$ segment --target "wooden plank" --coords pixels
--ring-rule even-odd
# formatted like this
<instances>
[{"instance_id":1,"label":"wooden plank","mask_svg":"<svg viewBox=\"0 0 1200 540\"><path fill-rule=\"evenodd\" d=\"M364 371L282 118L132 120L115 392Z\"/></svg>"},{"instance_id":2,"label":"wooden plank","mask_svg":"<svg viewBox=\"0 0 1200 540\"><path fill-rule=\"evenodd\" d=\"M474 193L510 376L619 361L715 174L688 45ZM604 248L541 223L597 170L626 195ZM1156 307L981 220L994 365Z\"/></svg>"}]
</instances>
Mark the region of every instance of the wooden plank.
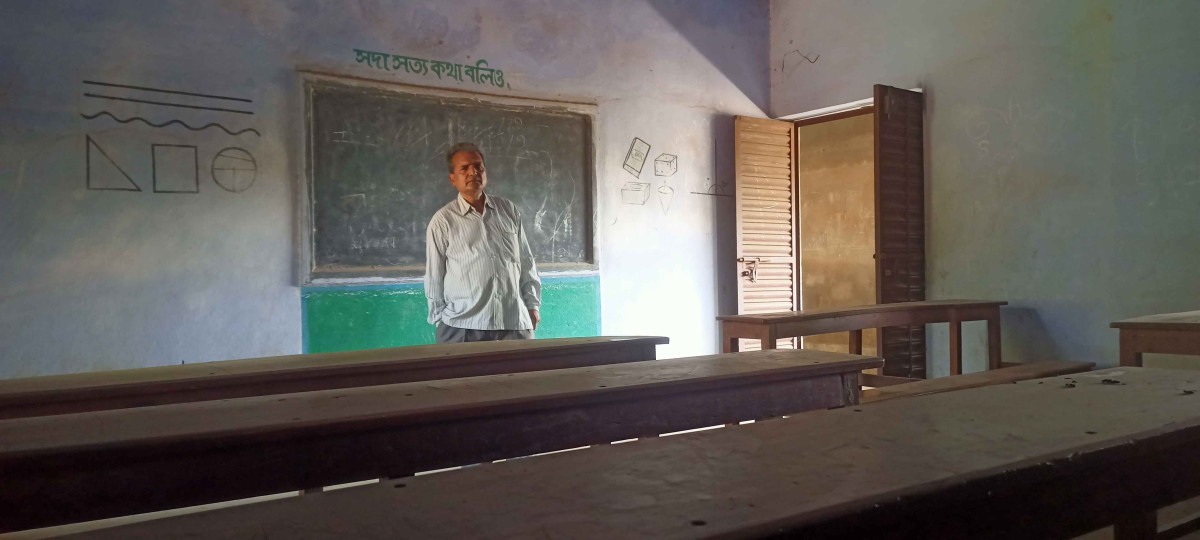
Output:
<instances>
[{"instance_id":1,"label":"wooden plank","mask_svg":"<svg viewBox=\"0 0 1200 540\"><path fill-rule=\"evenodd\" d=\"M1149 315L1110 323L1110 328L1131 329L1176 330L1193 330L1200 331L1200 311Z\"/></svg>"},{"instance_id":2,"label":"wooden plank","mask_svg":"<svg viewBox=\"0 0 1200 540\"><path fill-rule=\"evenodd\" d=\"M874 402L988 386L1013 383L1020 381L1086 372L1094 367L1094 363L1066 361L1047 361L1022 364L993 370L941 378L920 380L906 384L894 385L863 390L862 402ZM866 374L863 383L867 384Z\"/></svg>"},{"instance_id":3,"label":"wooden plank","mask_svg":"<svg viewBox=\"0 0 1200 540\"><path fill-rule=\"evenodd\" d=\"M1123 367L1075 376L1076 387L1066 387L1064 378L1000 385L811 413L723 429L508 462L368 486L97 531L80 537L96 539L183 539L199 535L240 540L279 535L294 538L638 538L753 537L857 538L1062 538L1078 535L1114 522L1124 511L1158 507L1200 490L1200 396L1182 392L1200 389L1200 373Z\"/></svg>"},{"instance_id":4,"label":"wooden plank","mask_svg":"<svg viewBox=\"0 0 1200 540\"><path fill-rule=\"evenodd\" d=\"M882 365L880 359L816 351L765 351L291 394L0 421L0 532L181 507L417 472L670 432L857 403L857 372ZM847 402L845 377L851 379L856 391Z\"/></svg>"},{"instance_id":5,"label":"wooden plank","mask_svg":"<svg viewBox=\"0 0 1200 540\"><path fill-rule=\"evenodd\" d=\"M717 316L718 321L733 321L757 323L772 323L795 322L828 318L845 315L870 314L904 311L941 310L954 307L961 308L983 308L1007 305L1007 301L949 299L945 300L931 300L915 302L906 302L813 310L781 312L749 316L745 315L733 315Z\"/></svg>"},{"instance_id":6,"label":"wooden plank","mask_svg":"<svg viewBox=\"0 0 1200 540\"><path fill-rule=\"evenodd\" d=\"M861 375L861 382L863 386L867 386L875 388L890 387L924 381L923 379L918 379L865 373Z\"/></svg>"},{"instance_id":7,"label":"wooden plank","mask_svg":"<svg viewBox=\"0 0 1200 540\"><path fill-rule=\"evenodd\" d=\"M649 360L655 359L655 346L670 341L664 337L626 337L618 336L432 345L331 353L295 355L41 377L0 380L0 419L81 412L352 387Z\"/></svg>"}]
</instances>

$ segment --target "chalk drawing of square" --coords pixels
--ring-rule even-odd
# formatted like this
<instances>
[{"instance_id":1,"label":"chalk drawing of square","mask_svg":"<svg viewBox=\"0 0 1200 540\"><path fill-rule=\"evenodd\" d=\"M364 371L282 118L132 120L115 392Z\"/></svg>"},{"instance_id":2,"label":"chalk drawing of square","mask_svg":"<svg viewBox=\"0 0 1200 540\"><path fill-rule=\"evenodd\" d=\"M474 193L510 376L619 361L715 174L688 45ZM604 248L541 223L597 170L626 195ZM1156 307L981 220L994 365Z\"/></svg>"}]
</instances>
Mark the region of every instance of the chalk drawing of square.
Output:
<instances>
[{"instance_id":1,"label":"chalk drawing of square","mask_svg":"<svg viewBox=\"0 0 1200 540\"><path fill-rule=\"evenodd\" d=\"M198 193L198 158L196 146L190 145L152 144L153 192L158 193Z\"/></svg>"}]
</instances>

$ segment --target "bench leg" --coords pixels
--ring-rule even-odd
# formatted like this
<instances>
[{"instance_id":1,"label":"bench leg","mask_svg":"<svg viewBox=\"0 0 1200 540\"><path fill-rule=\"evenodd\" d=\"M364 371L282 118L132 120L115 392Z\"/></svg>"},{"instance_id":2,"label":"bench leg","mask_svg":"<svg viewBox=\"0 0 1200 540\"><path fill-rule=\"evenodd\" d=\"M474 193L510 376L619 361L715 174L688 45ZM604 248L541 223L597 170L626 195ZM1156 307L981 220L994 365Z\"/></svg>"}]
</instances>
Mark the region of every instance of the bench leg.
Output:
<instances>
[{"instance_id":1,"label":"bench leg","mask_svg":"<svg viewBox=\"0 0 1200 540\"><path fill-rule=\"evenodd\" d=\"M957 311L952 311L949 318L949 355L950 365L949 367L950 375L962 375L962 323Z\"/></svg>"},{"instance_id":2,"label":"bench leg","mask_svg":"<svg viewBox=\"0 0 1200 540\"><path fill-rule=\"evenodd\" d=\"M777 334L773 325L766 325L760 333L761 348L764 350L773 349L777 349Z\"/></svg>"},{"instance_id":3,"label":"bench leg","mask_svg":"<svg viewBox=\"0 0 1200 540\"><path fill-rule=\"evenodd\" d=\"M988 343L988 360L989 370L995 370L1001 368L1001 321L998 306L994 313L987 319Z\"/></svg>"},{"instance_id":4,"label":"bench leg","mask_svg":"<svg viewBox=\"0 0 1200 540\"><path fill-rule=\"evenodd\" d=\"M858 330L853 330L849 331L849 348L848 352L851 354L862 354L862 329Z\"/></svg>"},{"instance_id":5,"label":"bench leg","mask_svg":"<svg viewBox=\"0 0 1200 540\"><path fill-rule=\"evenodd\" d=\"M1139 351L1139 347L1138 340L1134 331L1122 329L1119 335L1120 365L1128 367L1143 367L1143 353Z\"/></svg>"}]
</instances>

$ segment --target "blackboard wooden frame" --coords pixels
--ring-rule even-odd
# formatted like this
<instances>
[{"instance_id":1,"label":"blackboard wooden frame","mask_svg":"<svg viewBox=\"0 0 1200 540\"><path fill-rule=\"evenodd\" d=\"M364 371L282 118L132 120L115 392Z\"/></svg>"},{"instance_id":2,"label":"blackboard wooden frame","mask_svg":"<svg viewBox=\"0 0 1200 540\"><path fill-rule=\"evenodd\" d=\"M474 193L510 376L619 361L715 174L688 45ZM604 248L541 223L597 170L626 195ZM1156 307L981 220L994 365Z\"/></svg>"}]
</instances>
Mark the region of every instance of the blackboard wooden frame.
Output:
<instances>
[{"instance_id":1,"label":"blackboard wooden frame","mask_svg":"<svg viewBox=\"0 0 1200 540\"><path fill-rule=\"evenodd\" d=\"M513 96L408 84L349 75L306 70L298 70L302 95L303 163L298 185L298 275L300 284L305 286L402 283L418 281L424 276L424 265L327 269L317 267L315 252L316 233L313 189L314 173L314 145L312 96L314 89L331 87L411 96L420 99L436 98L478 106L482 105L507 110L581 115L586 122L585 175L585 194L584 207L588 217L584 221L587 229L584 235L585 261L566 263L538 263L539 272L544 276L567 275L595 275L599 268L598 211L598 167L596 147L596 125L598 106L595 102L528 96Z\"/></svg>"}]
</instances>

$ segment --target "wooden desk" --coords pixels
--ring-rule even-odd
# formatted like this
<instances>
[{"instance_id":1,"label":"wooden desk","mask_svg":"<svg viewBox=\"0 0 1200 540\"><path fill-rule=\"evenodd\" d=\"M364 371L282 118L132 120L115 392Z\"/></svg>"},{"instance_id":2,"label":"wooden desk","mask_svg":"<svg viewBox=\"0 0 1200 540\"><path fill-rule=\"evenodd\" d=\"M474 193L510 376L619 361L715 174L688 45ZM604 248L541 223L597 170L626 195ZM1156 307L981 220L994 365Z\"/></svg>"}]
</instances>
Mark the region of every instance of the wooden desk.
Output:
<instances>
[{"instance_id":1,"label":"wooden desk","mask_svg":"<svg viewBox=\"0 0 1200 540\"><path fill-rule=\"evenodd\" d=\"M909 538L1067 538L1105 526L1127 511L1155 508L1200 491L1200 393L1185 396L1183 389L1200 390L1200 373L1140 368L1125 368L812 412L754 424L515 461L97 531L79 537L92 539L287 538L692 538L696 537Z\"/></svg>"},{"instance_id":2,"label":"wooden desk","mask_svg":"<svg viewBox=\"0 0 1200 540\"><path fill-rule=\"evenodd\" d=\"M1142 353L1150 353L1200 355L1200 311L1152 315L1124 320L1111 323L1109 327L1119 329L1120 347L1120 366L1142 366Z\"/></svg>"},{"instance_id":3,"label":"wooden desk","mask_svg":"<svg viewBox=\"0 0 1200 540\"><path fill-rule=\"evenodd\" d=\"M723 352L738 351L737 338L760 339L763 349L773 349L777 339L850 331L849 353L862 353L862 329L916 325L944 322L950 323L950 374L961 374L962 339L961 334L961 323L965 321L986 320L988 324L988 345L989 369L999 369L1001 361L1001 342L999 306L1006 305L1006 301L954 300L940 300L872 305L838 309L814 310L748 315L720 316Z\"/></svg>"},{"instance_id":4,"label":"wooden desk","mask_svg":"<svg viewBox=\"0 0 1200 540\"><path fill-rule=\"evenodd\" d=\"M0 531L17 530L215 502L376 478L403 476L422 471L805 411L856 404L859 398L858 372L883 365L880 359L817 351L761 351L748 353L665 360L160 406L0 421Z\"/></svg>"},{"instance_id":5,"label":"wooden desk","mask_svg":"<svg viewBox=\"0 0 1200 540\"><path fill-rule=\"evenodd\" d=\"M307 354L5 380L0 380L0 419L81 412L385 384L651 360L656 359L656 345L668 343L667 337L595 337L432 345L318 354Z\"/></svg>"}]
</instances>

